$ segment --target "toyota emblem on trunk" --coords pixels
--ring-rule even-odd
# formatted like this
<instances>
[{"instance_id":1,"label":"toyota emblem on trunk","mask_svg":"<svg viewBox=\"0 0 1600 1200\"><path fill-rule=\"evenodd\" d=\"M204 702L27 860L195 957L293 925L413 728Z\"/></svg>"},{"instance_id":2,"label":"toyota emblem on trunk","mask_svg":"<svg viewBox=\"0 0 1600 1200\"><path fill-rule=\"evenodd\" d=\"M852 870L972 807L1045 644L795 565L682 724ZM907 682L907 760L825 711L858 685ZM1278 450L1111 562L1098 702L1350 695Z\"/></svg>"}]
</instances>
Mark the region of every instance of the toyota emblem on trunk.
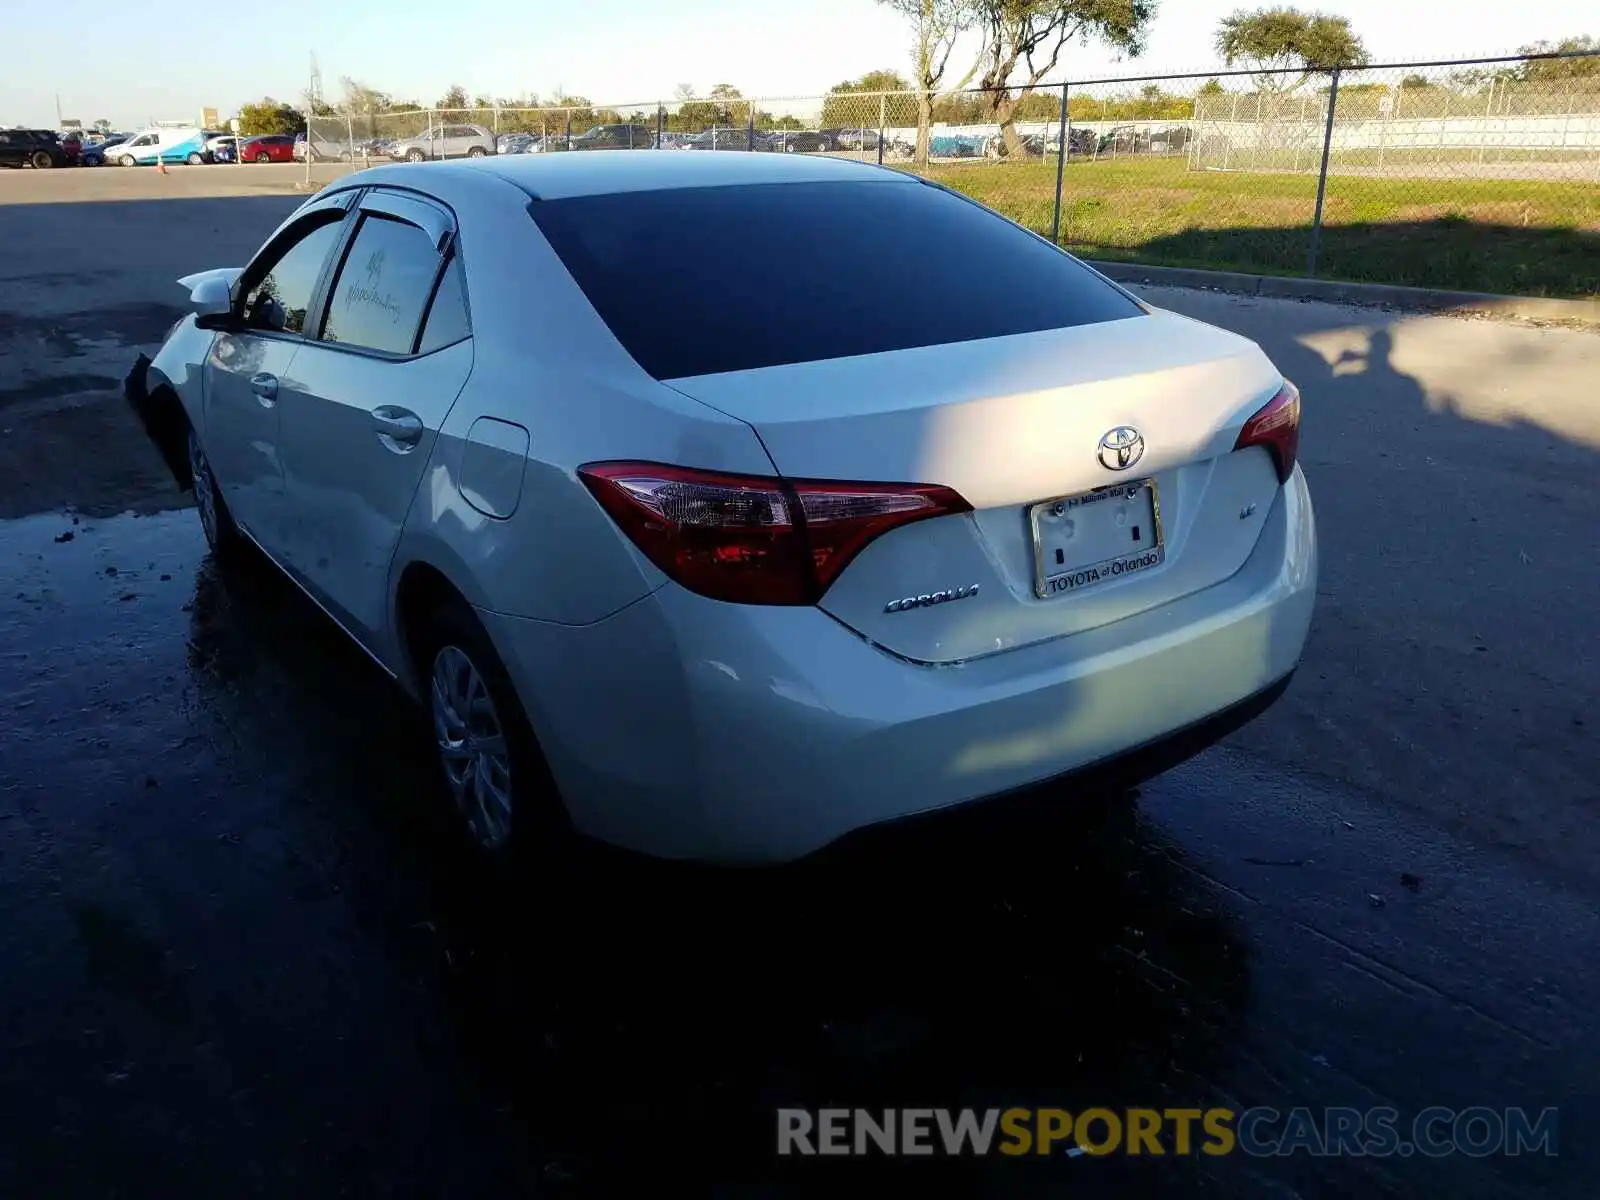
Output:
<instances>
[{"instance_id":1,"label":"toyota emblem on trunk","mask_svg":"<svg viewBox=\"0 0 1600 1200\"><path fill-rule=\"evenodd\" d=\"M1111 470L1118 471L1128 469L1141 459L1145 449L1145 440L1137 430L1131 427L1119 426L1108 431L1099 439L1098 458L1102 465Z\"/></svg>"}]
</instances>

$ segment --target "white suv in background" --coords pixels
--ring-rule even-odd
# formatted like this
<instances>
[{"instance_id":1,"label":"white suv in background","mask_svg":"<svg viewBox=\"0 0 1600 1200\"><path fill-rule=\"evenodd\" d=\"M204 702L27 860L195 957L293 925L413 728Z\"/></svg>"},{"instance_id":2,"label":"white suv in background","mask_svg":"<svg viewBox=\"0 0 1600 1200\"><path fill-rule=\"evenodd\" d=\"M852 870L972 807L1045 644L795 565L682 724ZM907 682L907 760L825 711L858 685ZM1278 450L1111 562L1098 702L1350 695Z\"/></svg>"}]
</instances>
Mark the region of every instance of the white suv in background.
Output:
<instances>
[{"instance_id":1,"label":"white suv in background","mask_svg":"<svg viewBox=\"0 0 1600 1200\"><path fill-rule=\"evenodd\" d=\"M479 157L496 154L496 137L490 130L478 124L456 124L436 127L418 136L397 141L388 150L389 156L394 159L415 162L437 159Z\"/></svg>"}]
</instances>

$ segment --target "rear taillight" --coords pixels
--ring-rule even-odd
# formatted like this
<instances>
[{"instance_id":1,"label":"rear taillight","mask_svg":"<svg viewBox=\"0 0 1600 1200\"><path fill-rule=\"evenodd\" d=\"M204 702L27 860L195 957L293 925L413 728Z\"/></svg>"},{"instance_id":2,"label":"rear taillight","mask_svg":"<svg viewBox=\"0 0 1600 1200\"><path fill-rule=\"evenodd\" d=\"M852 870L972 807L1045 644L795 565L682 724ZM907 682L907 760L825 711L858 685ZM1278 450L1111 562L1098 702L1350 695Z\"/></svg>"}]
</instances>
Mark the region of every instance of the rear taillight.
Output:
<instances>
[{"instance_id":1,"label":"rear taillight","mask_svg":"<svg viewBox=\"0 0 1600 1200\"><path fill-rule=\"evenodd\" d=\"M1300 393L1293 383L1285 381L1274 397L1246 421L1236 442L1235 450L1253 446L1263 446L1272 454L1280 483L1286 482L1292 473L1297 459L1301 410Z\"/></svg>"},{"instance_id":2,"label":"rear taillight","mask_svg":"<svg viewBox=\"0 0 1600 1200\"><path fill-rule=\"evenodd\" d=\"M813 605L864 546L889 530L921 519L971 511L971 506L951 489L930 485L807 481L717 473L649 463L597 463L580 468L578 475L605 510L652 563L679 584L706 597L738 603L774 605Z\"/></svg>"}]
</instances>

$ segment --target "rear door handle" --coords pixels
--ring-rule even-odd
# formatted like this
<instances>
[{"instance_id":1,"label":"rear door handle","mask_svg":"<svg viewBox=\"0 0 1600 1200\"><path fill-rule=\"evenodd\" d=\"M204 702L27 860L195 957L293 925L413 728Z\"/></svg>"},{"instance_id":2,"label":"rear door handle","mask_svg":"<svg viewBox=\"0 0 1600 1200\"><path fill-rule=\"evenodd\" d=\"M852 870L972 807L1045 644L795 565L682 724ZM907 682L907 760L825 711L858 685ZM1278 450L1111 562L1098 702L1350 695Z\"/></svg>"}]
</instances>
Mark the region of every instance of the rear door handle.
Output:
<instances>
[{"instance_id":1,"label":"rear door handle","mask_svg":"<svg viewBox=\"0 0 1600 1200\"><path fill-rule=\"evenodd\" d=\"M251 379L251 389L255 396L266 406L270 406L276 401L279 381L276 376L265 372L255 374Z\"/></svg>"},{"instance_id":2,"label":"rear door handle","mask_svg":"<svg viewBox=\"0 0 1600 1200\"><path fill-rule=\"evenodd\" d=\"M422 437L425 428L421 418L414 413L398 407L385 405L372 410L373 428L387 448L403 454L415 447Z\"/></svg>"}]
</instances>

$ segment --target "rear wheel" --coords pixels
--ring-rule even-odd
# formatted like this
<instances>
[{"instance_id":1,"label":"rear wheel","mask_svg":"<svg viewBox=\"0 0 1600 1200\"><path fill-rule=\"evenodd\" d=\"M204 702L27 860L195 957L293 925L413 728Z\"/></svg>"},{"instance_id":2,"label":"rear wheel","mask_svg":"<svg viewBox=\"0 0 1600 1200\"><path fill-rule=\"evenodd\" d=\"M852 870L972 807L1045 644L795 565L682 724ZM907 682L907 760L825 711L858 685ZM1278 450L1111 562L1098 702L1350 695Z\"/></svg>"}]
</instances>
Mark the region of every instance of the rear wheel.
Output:
<instances>
[{"instance_id":1,"label":"rear wheel","mask_svg":"<svg viewBox=\"0 0 1600 1200\"><path fill-rule=\"evenodd\" d=\"M223 499L198 435L191 425L187 433L188 459L193 493L203 530L211 550L219 556L229 553L236 547L240 535Z\"/></svg>"},{"instance_id":2,"label":"rear wheel","mask_svg":"<svg viewBox=\"0 0 1600 1200\"><path fill-rule=\"evenodd\" d=\"M202 155L197 152L191 152L186 159L187 165L203 165L205 161Z\"/></svg>"},{"instance_id":3,"label":"rear wheel","mask_svg":"<svg viewBox=\"0 0 1600 1200\"><path fill-rule=\"evenodd\" d=\"M423 620L413 644L416 667L423 688L436 754L445 785L467 838L484 857L495 862L523 861L547 854L564 840L568 826L551 776L510 678L481 624L466 603L452 597L438 604Z\"/></svg>"},{"instance_id":4,"label":"rear wheel","mask_svg":"<svg viewBox=\"0 0 1600 1200\"><path fill-rule=\"evenodd\" d=\"M137 165L136 160L131 154L127 154L120 156L117 160L118 164L123 167L133 167Z\"/></svg>"},{"instance_id":5,"label":"rear wheel","mask_svg":"<svg viewBox=\"0 0 1600 1200\"><path fill-rule=\"evenodd\" d=\"M48 169L54 167L54 162L51 156L45 151L37 151L32 156L30 160L35 169Z\"/></svg>"},{"instance_id":6,"label":"rear wheel","mask_svg":"<svg viewBox=\"0 0 1600 1200\"><path fill-rule=\"evenodd\" d=\"M406 153L405 158L407 162L416 163L424 161L426 156L422 150L418 148L413 148Z\"/></svg>"},{"instance_id":7,"label":"rear wheel","mask_svg":"<svg viewBox=\"0 0 1600 1200\"><path fill-rule=\"evenodd\" d=\"M476 146L469 148L467 153L467 157L472 158L483 157L487 155L487 151L481 147Z\"/></svg>"},{"instance_id":8,"label":"rear wheel","mask_svg":"<svg viewBox=\"0 0 1600 1200\"><path fill-rule=\"evenodd\" d=\"M259 164L269 163L273 160L268 152L262 151L255 156L254 161Z\"/></svg>"}]
</instances>

